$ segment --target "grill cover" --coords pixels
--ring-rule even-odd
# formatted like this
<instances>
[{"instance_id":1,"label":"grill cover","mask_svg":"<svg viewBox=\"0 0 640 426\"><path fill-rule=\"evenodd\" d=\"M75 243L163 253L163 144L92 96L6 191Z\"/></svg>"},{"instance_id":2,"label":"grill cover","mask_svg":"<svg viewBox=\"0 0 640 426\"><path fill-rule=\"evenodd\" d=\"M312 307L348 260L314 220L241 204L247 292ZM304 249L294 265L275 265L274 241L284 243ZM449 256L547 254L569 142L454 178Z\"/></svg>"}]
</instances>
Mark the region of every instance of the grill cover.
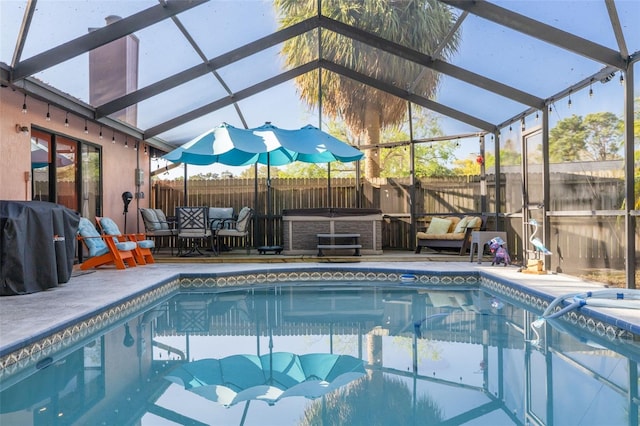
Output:
<instances>
[{"instance_id":1,"label":"grill cover","mask_svg":"<svg viewBox=\"0 0 640 426\"><path fill-rule=\"evenodd\" d=\"M2 232L0 240L0 296L34 293L68 282L72 273L76 247L76 237L79 220L79 214L59 204L41 201L0 201L0 228Z\"/></svg>"}]
</instances>

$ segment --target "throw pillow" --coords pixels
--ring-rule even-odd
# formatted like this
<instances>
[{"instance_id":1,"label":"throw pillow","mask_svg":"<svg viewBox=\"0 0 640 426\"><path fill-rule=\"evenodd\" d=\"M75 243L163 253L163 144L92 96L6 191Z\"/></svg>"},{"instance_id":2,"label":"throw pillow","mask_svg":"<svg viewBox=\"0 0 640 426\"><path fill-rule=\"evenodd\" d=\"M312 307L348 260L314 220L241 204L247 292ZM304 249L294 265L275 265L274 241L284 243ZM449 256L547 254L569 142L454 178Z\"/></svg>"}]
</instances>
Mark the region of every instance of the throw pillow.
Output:
<instances>
[{"instance_id":1,"label":"throw pillow","mask_svg":"<svg viewBox=\"0 0 640 426\"><path fill-rule=\"evenodd\" d=\"M251 210L250 208L245 206L240 210L236 223L236 230L239 232L244 232L246 231L249 224L249 221L251 217Z\"/></svg>"},{"instance_id":2,"label":"throw pillow","mask_svg":"<svg viewBox=\"0 0 640 426\"><path fill-rule=\"evenodd\" d=\"M459 221L454 230L455 231L452 232L456 234L465 233L470 219L472 219L467 216L465 216Z\"/></svg>"},{"instance_id":3,"label":"throw pillow","mask_svg":"<svg viewBox=\"0 0 640 426\"><path fill-rule=\"evenodd\" d=\"M446 234L452 222L450 220L434 217L431 221L429 226L426 232L428 234Z\"/></svg>"},{"instance_id":4,"label":"throw pillow","mask_svg":"<svg viewBox=\"0 0 640 426\"><path fill-rule=\"evenodd\" d=\"M154 209L154 211L157 217L160 227L159 229L163 230L167 230L170 229L167 220L166 216L162 210L160 209Z\"/></svg>"},{"instance_id":5,"label":"throw pillow","mask_svg":"<svg viewBox=\"0 0 640 426\"><path fill-rule=\"evenodd\" d=\"M141 208L140 210L142 215L147 231L153 231L160 230L161 228L156 212L152 209Z\"/></svg>"},{"instance_id":6,"label":"throw pillow","mask_svg":"<svg viewBox=\"0 0 640 426\"><path fill-rule=\"evenodd\" d=\"M443 219L448 220L452 221L451 222L450 226L447 232L448 233L453 233L453 232L456 227L458 223L461 219L459 217L453 216L448 216Z\"/></svg>"},{"instance_id":7,"label":"throw pillow","mask_svg":"<svg viewBox=\"0 0 640 426\"><path fill-rule=\"evenodd\" d=\"M480 217L469 217L469 222L468 220L467 227L468 227L476 229L479 229L482 223L482 218Z\"/></svg>"}]
</instances>

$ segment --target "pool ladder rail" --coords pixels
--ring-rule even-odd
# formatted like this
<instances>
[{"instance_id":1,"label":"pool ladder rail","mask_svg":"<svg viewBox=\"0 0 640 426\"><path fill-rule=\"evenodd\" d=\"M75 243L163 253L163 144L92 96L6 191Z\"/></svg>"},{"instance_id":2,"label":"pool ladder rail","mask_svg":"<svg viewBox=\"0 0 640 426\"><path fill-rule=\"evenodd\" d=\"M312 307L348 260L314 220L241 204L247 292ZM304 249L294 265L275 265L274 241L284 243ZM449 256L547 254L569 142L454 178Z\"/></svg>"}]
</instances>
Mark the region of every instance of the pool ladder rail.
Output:
<instances>
[{"instance_id":1,"label":"pool ladder rail","mask_svg":"<svg viewBox=\"0 0 640 426\"><path fill-rule=\"evenodd\" d=\"M596 307L626 308L631 309L640 309L640 290L634 289L608 289L604 290L591 291L567 294L556 298L551 302L540 317L531 323L531 327L537 338L530 341L533 345L538 345L540 342L538 331L548 319L555 319L560 317L571 311L579 309L586 305ZM566 301L568 304L562 308L556 311L557 307ZM572 301L567 302L567 298Z\"/></svg>"}]
</instances>

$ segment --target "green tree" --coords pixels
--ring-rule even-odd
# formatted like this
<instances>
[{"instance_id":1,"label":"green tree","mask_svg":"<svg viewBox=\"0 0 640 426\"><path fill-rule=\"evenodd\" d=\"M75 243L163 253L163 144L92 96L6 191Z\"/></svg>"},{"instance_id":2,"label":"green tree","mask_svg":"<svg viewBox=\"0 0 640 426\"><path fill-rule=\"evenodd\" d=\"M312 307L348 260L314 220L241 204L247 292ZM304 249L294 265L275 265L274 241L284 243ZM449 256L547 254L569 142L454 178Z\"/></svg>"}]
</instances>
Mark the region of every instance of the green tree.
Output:
<instances>
[{"instance_id":1,"label":"green tree","mask_svg":"<svg viewBox=\"0 0 640 426\"><path fill-rule=\"evenodd\" d=\"M420 395L414 400L413 394L406 381L398 377L383 375L379 372L374 372L312 402L305 410L299 422L301 426L324 425L363 425L372 426L421 424L426 425L440 424L444 419L444 411L430 395Z\"/></svg>"},{"instance_id":2,"label":"green tree","mask_svg":"<svg viewBox=\"0 0 640 426\"><path fill-rule=\"evenodd\" d=\"M474 154L469 157L464 159L460 159L454 160L454 166L453 173L456 175L462 175L467 176L480 174L480 164L476 160L477 157Z\"/></svg>"},{"instance_id":3,"label":"green tree","mask_svg":"<svg viewBox=\"0 0 640 426\"><path fill-rule=\"evenodd\" d=\"M447 165L452 161L456 147L456 142L452 141L439 141L424 144L420 144L415 147L416 164L415 169L416 178L440 176L447 176L454 175L452 171Z\"/></svg>"},{"instance_id":4,"label":"green tree","mask_svg":"<svg viewBox=\"0 0 640 426\"><path fill-rule=\"evenodd\" d=\"M610 112L600 112L586 115L584 120L585 134L585 149L591 159L595 161L600 161L613 160L622 158L620 152L624 142L623 137L623 121L614 114Z\"/></svg>"},{"instance_id":5,"label":"green tree","mask_svg":"<svg viewBox=\"0 0 640 426\"><path fill-rule=\"evenodd\" d=\"M434 0L352 0L325 0L321 2L323 15L405 45L411 48L446 59L457 50L459 39L457 32L440 51L436 50L454 25L456 18L448 6ZM333 119L343 118L353 134L361 135L367 145L379 146L381 129L396 124L406 117L406 101L337 74L323 72L321 82L323 112ZM330 60L383 80L409 85L420 75L413 88L413 92L427 98L434 96L440 75L429 70L421 74L425 68L327 30L321 32L322 55ZM287 66L294 67L308 62L317 57L318 47L317 32L311 32L284 42L283 50ZM280 17L280 28L284 28L316 13L317 0L276 0L275 4ZM311 72L296 78L301 99L311 106L317 105L319 99L318 72ZM380 155L378 147L366 151L365 177L380 177Z\"/></svg>"},{"instance_id":6,"label":"green tree","mask_svg":"<svg viewBox=\"0 0 640 426\"><path fill-rule=\"evenodd\" d=\"M312 163L295 162L278 169L278 177L287 178L324 178L328 177L329 168L326 163L320 163L316 164ZM356 141L342 122L330 121L323 126L324 131L342 141L352 145L357 145ZM354 177L355 162L345 163L335 161L330 164L331 177ZM253 173L246 176L253 177ZM265 178L266 176L266 167L265 170Z\"/></svg>"},{"instance_id":7,"label":"green tree","mask_svg":"<svg viewBox=\"0 0 640 426\"><path fill-rule=\"evenodd\" d=\"M189 180L213 180L221 178L219 177L221 176L217 173L210 172L206 173L202 173L190 176Z\"/></svg>"},{"instance_id":8,"label":"green tree","mask_svg":"<svg viewBox=\"0 0 640 426\"><path fill-rule=\"evenodd\" d=\"M507 166L520 165L522 161L522 156L520 152L516 148L513 139L506 139L505 143L500 152L500 161L502 166Z\"/></svg>"},{"instance_id":9,"label":"green tree","mask_svg":"<svg viewBox=\"0 0 640 426\"><path fill-rule=\"evenodd\" d=\"M419 143L414 143L415 169L416 178L451 175L452 171L448 167L454 157L457 146L457 142L449 140ZM387 148L380 151L381 177L410 177L410 168L406 166L410 163L410 145L405 145L392 148ZM443 135L436 116L424 108L415 107L412 115L414 130L414 139L419 140ZM407 141L411 138L407 123L400 126L387 127L382 133L383 142Z\"/></svg>"},{"instance_id":10,"label":"green tree","mask_svg":"<svg viewBox=\"0 0 640 426\"><path fill-rule=\"evenodd\" d=\"M276 178L281 177L280 175L283 169L274 167L271 167L271 169L269 172L266 165L258 164L258 178L267 178L268 175L272 178ZM251 166L242 171L239 176L241 178L254 178L256 174L256 170L255 166Z\"/></svg>"},{"instance_id":11,"label":"green tree","mask_svg":"<svg viewBox=\"0 0 640 426\"><path fill-rule=\"evenodd\" d=\"M279 177L288 178L326 178L328 175L328 171L326 163L322 164L313 164L300 162L296 162L287 166L279 173ZM333 175L333 162L331 166Z\"/></svg>"},{"instance_id":12,"label":"green tree","mask_svg":"<svg viewBox=\"0 0 640 426\"><path fill-rule=\"evenodd\" d=\"M549 154L550 162L555 163L576 161L580 160L583 153L586 147L586 140L587 130L584 124L582 117L575 114L558 122L555 127L550 130L549 137Z\"/></svg>"},{"instance_id":13,"label":"green tree","mask_svg":"<svg viewBox=\"0 0 640 426\"><path fill-rule=\"evenodd\" d=\"M635 204L635 210L640 209L640 150L636 149L634 153L634 182Z\"/></svg>"},{"instance_id":14,"label":"green tree","mask_svg":"<svg viewBox=\"0 0 640 426\"><path fill-rule=\"evenodd\" d=\"M453 174L452 170L447 166L453 159L456 144L452 141L439 141L437 142L423 143L415 144L414 148L415 152L415 177L420 178L438 176L448 176ZM384 166L380 176L384 177L410 177L410 168L408 167L410 154L410 146L387 149L383 150L381 154L383 158L381 162Z\"/></svg>"},{"instance_id":15,"label":"green tree","mask_svg":"<svg viewBox=\"0 0 640 426\"><path fill-rule=\"evenodd\" d=\"M588 159L594 161L603 161L621 158L620 151L623 145L623 121L614 114L609 112L590 113L584 117L575 115L559 121L554 128L550 130L549 141L549 153L551 162L568 162Z\"/></svg>"},{"instance_id":16,"label":"green tree","mask_svg":"<svg viewBox=\"0 0 640 426\"><path fill-rule=\"evenodd\" d=\"M453 174L447 167L453 157L457 146L455 141L439 141L427 143L418 143L414 144L415 154L415 169L416 177L440 176ZM403 145L379 150L381 169L380 177L410 177L410 170L408 166L410 159L410 144ZM436 116L426 109L416 107L413 114L414 138L419 139L443 135ZM327 164L311 164L296 162L282 168L279 177L327 177ZM410 137L407 123L400 126L389 126L382 131L381 139L383 143L396 142L408 142ZM337 138L353 145L357 145L357 140L343 122L331 121L326 124L326 131ZM356 163L348 163L332 162L331 167L331 177L353 176Z\"/></svg>"},{"instance_id":17,"label":"green tree","mask_svg":"<svg viewBox=\"0 0 640 426\"><path fill-rule=\"evenodd\" d=\"M640 97L634 100L634 133L636 147L640 140Z\"/></svg>"}]
</instances>

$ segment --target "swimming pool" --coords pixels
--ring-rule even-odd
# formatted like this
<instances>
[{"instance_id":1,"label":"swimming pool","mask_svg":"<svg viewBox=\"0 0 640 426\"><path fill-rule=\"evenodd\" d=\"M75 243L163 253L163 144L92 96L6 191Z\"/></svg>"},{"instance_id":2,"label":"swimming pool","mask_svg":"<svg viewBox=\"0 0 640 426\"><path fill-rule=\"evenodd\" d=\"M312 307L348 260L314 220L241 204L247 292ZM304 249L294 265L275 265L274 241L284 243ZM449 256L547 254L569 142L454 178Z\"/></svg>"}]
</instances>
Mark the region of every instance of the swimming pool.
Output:
<instances>
[{"instance_id":1,"label":"swimming pool","mask_svg":"<svg viewBox=\"0 0 640 426\"><path fill-rule=\"evenodd\" d=\"M222 276L188 275L162 283L153 290L103 312L76 325L75 340L30 361L26 358L3 369L0 424L248 424L425 424L427 418L436 424L638 424L637 377L638 347L618 329L586 319L583 328L579 314L568 321L548 321L537 337L530 326L546 305L541 298L477 274L414 274L414 280L404 280L398 272L346 271L285 271ZM362 371L352 365L341 381L327 381L327 392L312 399L297 395L268 399L211 400L170 379L179 367L206 359L222 359L235 355L263 356L266 365L282 353L299 357L307 354L338 355L361 362Z\"/></svg>"}]
</instances>

